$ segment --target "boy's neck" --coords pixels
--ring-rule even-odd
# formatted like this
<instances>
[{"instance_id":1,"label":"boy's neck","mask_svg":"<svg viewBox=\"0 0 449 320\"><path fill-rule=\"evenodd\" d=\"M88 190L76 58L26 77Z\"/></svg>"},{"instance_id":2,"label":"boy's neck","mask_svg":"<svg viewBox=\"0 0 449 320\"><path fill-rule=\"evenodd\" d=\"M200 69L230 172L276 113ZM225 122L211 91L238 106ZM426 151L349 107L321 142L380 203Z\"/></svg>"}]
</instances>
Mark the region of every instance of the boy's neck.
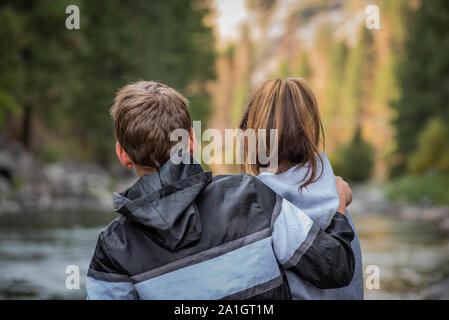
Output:
<instances>
[{"instance_id":1,"label":"boy's neck","mask_svg":"<svg viewBox=\"0 0 449 320\"><path fill-rule=\"evenodd\" d=\"M146 174L151 174L157 171L157 168L150 167L146 167L135 165L135 170L139 177L141 177Z\"/></svg>"}]
</instances>

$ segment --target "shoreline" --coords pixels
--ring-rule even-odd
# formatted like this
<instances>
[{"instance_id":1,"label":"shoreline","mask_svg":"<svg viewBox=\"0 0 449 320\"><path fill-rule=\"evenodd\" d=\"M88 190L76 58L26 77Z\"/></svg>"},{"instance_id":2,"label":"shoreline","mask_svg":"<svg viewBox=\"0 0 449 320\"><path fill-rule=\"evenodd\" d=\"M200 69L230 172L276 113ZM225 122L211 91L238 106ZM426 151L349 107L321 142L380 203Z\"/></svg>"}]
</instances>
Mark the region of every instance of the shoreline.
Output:
<instances>
[{"instance_id":1,"label":"shoreline","mask_svg":"<svg viewBox=\"0 0 449 320\"><path fill-rule=\"evenodd\" d=\"M427 204L423 205L410 203L405 201L397 201L393 202L388 200L387 196L383 190L384 186L372 183L369 183L361 185L354 185L353 190L353 202L348 206L348 210L362 216L365 213L371 213L394 216L401 218L417 220L434 224L440 232L444 234L449 232L449 206L441 205L433 205Z\"/></svg>"},{"instance_id":2,"label":"shoreline","mask_svg":"<svg viewBox=\"0 0 449 320\"><path fill-rule=\"evenodd\" d=\"M34 157L19 145L13 144L7 147L3 145L0 154L0 216L7 214L30 214L49 211L58 212L76 211L105 212L112 212L112 192L122 191L136 181L137 177L133 171L125 169L118 165L112 166L108 170L94 163L81 163L73 161L60 162L49 164L38 163ZM352 185L353 193L353 201L348 208L351 213L358 214L371 213L376 214L395 215L401 218L420 220L435 224L440 232L449 233L449 206L423 204L414 204L406 202L392 202L388 200L384 191L385 185L371 182L359 185Z\"/></svg>"},{"instance_id":3,"label":"shoreline","mask_svg":"<svg viewBox=\"0 0 449 320\"><path fill-rule=\"evenodd\" d=\"M116 191L122 191L133 183L136 179L136 175L130 170L126 170L117 165L107 169L95 163L85 163L69 161L45 164L39 162L29 153L23 150L21 146L14 144L1 150L0 155L0 215L9 214L32 214L36 212L57 211L77 211L84 210L105 212L112 211L112 194Z\"/></svg>"}]
</instances>

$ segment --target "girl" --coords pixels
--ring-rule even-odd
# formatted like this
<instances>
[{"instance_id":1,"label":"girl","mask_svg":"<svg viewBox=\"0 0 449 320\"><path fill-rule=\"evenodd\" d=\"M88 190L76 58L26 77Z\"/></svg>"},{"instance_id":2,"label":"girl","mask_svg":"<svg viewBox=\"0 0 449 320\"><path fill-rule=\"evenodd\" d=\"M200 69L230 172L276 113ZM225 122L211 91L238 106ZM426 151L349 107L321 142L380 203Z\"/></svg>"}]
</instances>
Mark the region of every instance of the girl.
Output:
<instances>
[{"instance_id":1,"label":"girl","mask_svg":"<svg viewBox=\"0 0 449 320\"><path fill-rule=\"evenodd\" d=\"M258 150L260 143L270 158L270 139L269 134L271 129L276 129L278 133L278 141L277 150L278 165L273 172L266 172L267 168L259 162L256 155L249 155L245 151L243 170L246 173L257 175L259 179L280 195L301 209L316 223L324 230L328 227L339 206L339 201L336 185L336 179L333 173L332 168L324 153L318 153L322 136L324 140L323 129L316 100L312 91L302 79L290 78L286 80L277 79L266 81L251 97L244 113L240 126L242 130L252 129L256 130L265 129L267 133L265 141L259 141L260 136L256 134L256 147L251 150ZM289 270L286 271L292 294L294 299L363 299L363 282L361 249L354 225L349 214L345 214L356 236L351 243L355 258L355 271L352 281L348 286L337 289L319 289ZM257 161L249 161L250 158Z\"/></svg>"}]
</instances>

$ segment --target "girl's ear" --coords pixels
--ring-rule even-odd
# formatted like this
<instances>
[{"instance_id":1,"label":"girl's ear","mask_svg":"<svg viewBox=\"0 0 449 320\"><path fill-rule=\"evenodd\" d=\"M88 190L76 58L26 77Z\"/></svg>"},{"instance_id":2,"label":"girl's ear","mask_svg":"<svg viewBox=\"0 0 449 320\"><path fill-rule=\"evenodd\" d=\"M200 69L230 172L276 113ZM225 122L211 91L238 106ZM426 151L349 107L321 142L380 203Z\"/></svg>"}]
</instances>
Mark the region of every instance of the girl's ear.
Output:
<instances>
[{"instance_id":1,"label":"girl's ear","mask_svg":"<svg viewBox=\"0 0 449 320\"><path fill-rule=\"evenodd\" d=\"M195 133L192 127L190 130L189 151L192 156L194 152L195 151L197 146L196 142Z\"/></svg>"},{"instance_id":2,"label":"girl's ear","mask_svg":"<svg viewBox=\"0 0 449 320\"><path fill-rule=\"evenodd\" d=\"M116 153L119 160L124 167L129 169L133 167L133 164L126 152L119 143L117 140L116 145Z\"/></svg>"}]
</instances>

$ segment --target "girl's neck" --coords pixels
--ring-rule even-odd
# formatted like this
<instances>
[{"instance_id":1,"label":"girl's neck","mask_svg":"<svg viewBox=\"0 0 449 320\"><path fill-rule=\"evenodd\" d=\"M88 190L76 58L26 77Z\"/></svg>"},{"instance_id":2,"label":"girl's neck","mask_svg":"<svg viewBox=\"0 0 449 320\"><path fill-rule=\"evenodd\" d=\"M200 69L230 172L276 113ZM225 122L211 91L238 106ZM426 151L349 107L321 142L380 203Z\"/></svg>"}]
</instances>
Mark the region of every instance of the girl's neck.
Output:
<instances>
[{"instance_id":1,"label":"girl's neck","mask_svg":"<svg viewBox=\"0 0 449 320\"><path fill-rule=\"evenodd\" d=\"M296 164L289 161L284 161L280 163L279 163L277 172L275 173L278 174L282 173L288 170L292 167L296 165Z\"/></svg>"}]
</instances>

